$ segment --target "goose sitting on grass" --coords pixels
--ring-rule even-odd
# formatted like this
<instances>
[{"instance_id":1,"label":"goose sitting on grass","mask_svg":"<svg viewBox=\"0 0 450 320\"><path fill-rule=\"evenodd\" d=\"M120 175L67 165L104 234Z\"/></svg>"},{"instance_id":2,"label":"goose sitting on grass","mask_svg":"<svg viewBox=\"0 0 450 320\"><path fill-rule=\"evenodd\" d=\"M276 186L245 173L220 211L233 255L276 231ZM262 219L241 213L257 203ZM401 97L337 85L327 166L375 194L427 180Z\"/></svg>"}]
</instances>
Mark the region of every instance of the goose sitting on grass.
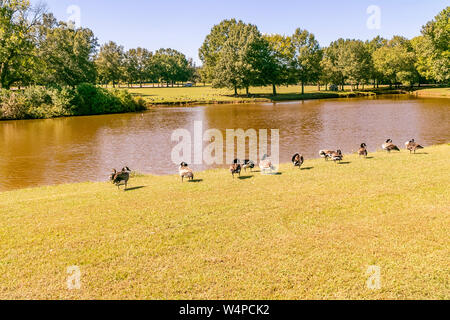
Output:
<instances>
[{"instance_id":1,"label":"goose sitting on grass","mask_svg":"<svg viewBox=\"0 0 450 320\"><path fill-rule=\"evenodd\" d=\"M255 163L253 161L249 160L244 160L242 167L246 172L247 169L250 169L251 173L252 171L255 167Z\"/></svg>"},{"instance_id":2,"label":"goose sitting on grass","mask_svg":"<svg viewBox=\"0 0 450 320\"><path fill-rule=\"evenodd\" d=\"M304 158L302 154L296 153L292 158L292 162L294 165L294 167L299 167L299 169L300 169L304 162Z\"/></svg>"},{"instance_id":3,"label":"goose sitting on grass","mask_svg":"<svg viewBox=\"0 0 450 320\"><path fill-rule=\"evenodd\" d=\"M264 154L264 155L260 162L259 166L261 170L261 173L272 173L274 170L275 169L270 159L267 154Z\"/></svg>"},{"instance_id":4,"label":"goose sitting on grass","mask_svg":"<svg viewBox=\"0 0 450 320\"><path fill-rule=\"evenodd\" d=\"M239 159L235 159L230 167L230 171L234 180L234 175L237 174L240 176L241 170L241 166L240 161Z\"/></svg>"},{"instance_id":5,"label":"goose sitting on grass","mask_svg":"<svg viewBox=\"0 0 450 320\"><path fill-rule=\"evenodd\" d=\"M424 149L424 147L416 143L414 139L411 140L405 143L406 148L412 153L412 152L416 153L416 150L423 149Z\"/></svg>"},{"instance_id":6,"label":"goose sitting on grass","mask_svg":"<svg viewBox=\"0 0 450 320\"><path fill-rule=\"evenodd\" d=\"M116 169L113 169L113 173L111 174L110 179L113 183L114 184L120 189L120 186L123 185L125 186L125 190L127 189L127 185L130 178L130 175L131 171L128 167L124 167L121 172L117 172Z\"/></svg>"},{"instance_id":7,"label":"goose sitting on grass","mask_svg":"<svg viewBox=\"0 0 450 320\"><path fill-rule=\"evenodd\" d=\"M390 153L390 152L394 150L396 151L400 151L400 149L395 145L393 143L392 139L388 139L382 146L382 149L385 150Z\"/></svg>"},{"instance_id":8,"label":"goose sitting on grass","mask_svg":"<svg viewBox=\"0 0 450 320\"><path fill-rule=\"evenodd\" d=\"M358 152L358 155L361 156L367 157L368 156L367 145L364 143L362 143Z\"/></svg>"},{"instance_id":9,"label":"goose sitting on grass","mask_svg":"<svg viewBox=\"0 0 450 320\"><path fill-rule=\"evenodd\" d=\"M184 182L184 178L187 178L192 181L194 179L194 175L192 169L191 170L186 162L182 162L180 165L179 170L179 174L182 180L182 182Z\"/></svg>"}]
</instances>

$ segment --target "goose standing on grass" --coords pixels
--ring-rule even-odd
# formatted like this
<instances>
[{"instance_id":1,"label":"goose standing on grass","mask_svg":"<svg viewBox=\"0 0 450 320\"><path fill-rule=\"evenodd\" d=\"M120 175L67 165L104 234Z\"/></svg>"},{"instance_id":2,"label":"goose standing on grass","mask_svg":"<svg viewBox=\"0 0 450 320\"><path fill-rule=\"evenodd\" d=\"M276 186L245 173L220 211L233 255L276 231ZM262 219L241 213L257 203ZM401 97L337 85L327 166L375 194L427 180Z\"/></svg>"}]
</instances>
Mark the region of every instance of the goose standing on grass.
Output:
<instances>
[{"instance_id":1,"label":"goose standing on grass","mask_svg":"<svg viewBox=\"0 0 450 320\"><path fill-rule=\"evenodd\" d=\"M123 185L125 186L125 190L127 189L127 185L130 178L130 175L131 171L128 167L124 167L121 172L117 172L116 169L113 169L113 173L111 174L110 179L113 183L114 184L120 189L120 186Z\"/></svg>"},{"instance_id":2,"label":"goose standing on grass","mask_svg":"<svg viewBox=\"0 0 450 320\"><path fill-rule=\"evenodd\" d=\"M332 151L329 155L329 156L335 163L340 162L343 160L343 155L341 150L336 150L338 151Z\"/></svg>"},{"instance_id":3,"label":"goose standing on grass","mask_svg":"<svg viewBox=\"0 0 450 320\"><path fill-rule=\"evenodd\" d=\"M388 139L382 146L382 149L385 150L390 153L390 152L394 150L396 151L400 151L400 149L395 145L393 143L392 139Z\"/></svg>"},{"instance_id":4,"label":"goose standing on grass","mask_svg":"<svg viewBox=\"0 0 450 320\"><path fill-rule=\"evenodd\" d=\"M238 174L240 177L241 171L241 166L240 161L239 159L235 159L230 167L230 171L234 179L235 174Z\"/></svg>"},{"instance_id":5,"label":"goose standing on grass","mask_svg":"<svg viewBox=\"0 0 450 320\"><path fill-rule=\"evenodd\" d=\"M364 143L362 143L358 152L358 155L361 156L367 157L368 156L367 145Z\"/></svg>"},{"instance_id":6,"label":"goose standing on grass","mask_svg":"<svg viewBox=\"0 0 450 320\"><path fill-rule=\"evenodd\" d=\"M262 173L270 172L274 171L274 167L270 159L267 154L264 154L264 155L260 162L259 166L261 170Z\"/></svg>"},{"instance_id":7,"label":"goose standing on grass","mask_svg":"<svg viewBox=\"0 0 450 320\"><path fill-rule=\"evenodd\" d=\"M406 148L412 153L412 152L416 153L416 150L423 149L424 149L424 147L416 143L414 139L411 140L405 143Z\"/></svg>"},{"instance_id":8,"label":"goose standing on grass","mask_svg":"<svg viewBox=\"0 0 450 320\"><path fill-rule=\"evenodd\" d=\"M321 150L320 149L319 154L321 158L325 158L325 159L327 162L330 157L330 154L334 151L330 150Z\"/></svg>"},{"instance_id":9,"label":"goose standing on grass","mask_svg":"<svg viewBox=\"0 0 450 320\"><path fill-rule=\"evenodd\" d=\"M292 162L294 165L294 167L297 167L298 165L299 169L300 169L304 162L304 158L302 154L296 153L292 158Z\"/></svg>"},{"instance_id":10,"label":"goose standing on grass","mask_svg":"<svg viewBox=\"0 0 450 320\"><path fill-rule=\"evenodd\" d=\"M182 182L184 182L184 178L189 178L187 179L192 180L194 179L194 175L192 169L191 170L186 162L182 162L180 165L179 169L179 173L182 180Z\"/></svg>"},{"instance_id":11,"label":"goose standing on grass","mask_svg":"<svg viewBox=\"0 0 450 320\"><path fill-rule=\"evenodd\" d=\"M252 171L255 167L255 163L253 161L249 160L244 160L242 167L246 172L247 169L250 169L251 173Z\"/></svg>"}]
</instances>

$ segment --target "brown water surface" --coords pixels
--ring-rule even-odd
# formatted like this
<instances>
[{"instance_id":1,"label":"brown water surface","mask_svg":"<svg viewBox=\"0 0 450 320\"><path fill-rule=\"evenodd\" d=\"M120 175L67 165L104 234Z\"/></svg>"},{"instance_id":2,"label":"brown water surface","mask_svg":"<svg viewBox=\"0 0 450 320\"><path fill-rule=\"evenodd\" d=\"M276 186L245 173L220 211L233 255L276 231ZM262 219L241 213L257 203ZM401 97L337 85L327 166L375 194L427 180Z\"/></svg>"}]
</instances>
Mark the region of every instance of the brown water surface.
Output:
<instances>
[{"instance_id":1,"label":"brown water surface","mask_svg":"<svg viewBox=\"0 0 450 320\"><path fill-rule=\"evenodd\" d=\"M404 147L404 142L412 138L424 145L450 142L450 100L435 98L412 98L408 96L384 96L377 98L334 99L257 104L239 104L157 109L141 114L125 114L38 120L0 122L0 191L36 186L87 181L105 181L112 168L120 168L126 165L138 172L156 174L175 174L178 168L171 160L171 152L176 143L171 141L172 131L183 127L193 132L193 121L203 121L204 130L215 127L225 133L225 129L280 129L280 162L289 162L293 153L300 152L307 158L318 158L318 150L326 148L340 149L345 153L355 151L362 142L366 142L371 151L377 150L387 138L392 138L397 145ZM208 169L207 165L192 166L197 170Z\"/></svg>"}]
</instances>

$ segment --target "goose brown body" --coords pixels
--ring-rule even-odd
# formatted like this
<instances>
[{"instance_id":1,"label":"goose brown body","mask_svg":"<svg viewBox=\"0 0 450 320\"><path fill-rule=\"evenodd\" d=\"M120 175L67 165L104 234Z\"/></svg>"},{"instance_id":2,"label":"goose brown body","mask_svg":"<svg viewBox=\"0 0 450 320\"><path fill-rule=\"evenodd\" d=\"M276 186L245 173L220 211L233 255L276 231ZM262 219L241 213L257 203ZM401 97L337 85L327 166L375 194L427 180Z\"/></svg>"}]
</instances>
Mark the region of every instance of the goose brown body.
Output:
<instances>
[{"instance_id":1,"label":"goose brown body","mask_svg":"<svg viewBox=\"0 0 450 320\"><path fill-rule=\"evenodd\" d=\"M240 176L241 171L242 167L241 166L240 161L239 159L235 159L233 163L230 167L230 171L234 179L234 175L237 174Z\"/></svg>"},{"instance_id":2,"label":"goose brown body","mask_svg":"<svg viewBox=\"0 0 450 320\"><path fill-rule=\"evenodd\" d=\"M192 169L190 169L187 163L184 162L180 164L179 173L180 176L182 180L182 182L184 182L184 178L188 178L189 180L193 180L194 178L194 174Z\"/></svg>"},{"instance_id":3,"label":"goose brown body","mask_svg":"<svg viewBox=\"0 0 450 320\"><path fill-rule=\"evenodd\" d=\"M393 143L391 139L389 139L382 145L382 149L385 150L390 153L390 152L395 150L396 151L400 151L400 149L395 145Z\"/></svg>"},{"instance_id":4,"label":"goose brown body","mask_svg":"<svg viewBox=\"0 0 450 320\"><path fill-rule=\"evenodd\" d=\"M130 176L131 170L127 167L125 167L121 170L123 171L118 172L114 169L113 168L113 173L111 174L110 179L120 190L120 185L125 185L125 190L127 189L127 185L130 178Z\"/></svg>"},{"instance_id":5,"label":"goose brown body","mask_svg":"<svg viewBox=\"0 0 450 320\"><path fill-rule=\"evenodd\" d=\"M367 145L364 143L362 143L358 152L358 155L361 156L367 157L368 156Z\"/></svg>"},{"instance_id":6,"label":"goose brown body","mask_svg":"<svg viewBox=\"0 0 450 320\"><path fill-rule=\"evenodd\" d=\"M411 140L405 143L406 148L412 153L412 152L416 153L416 151L420 149L424 149L424 147L416 143L414 139Z\"/></svg>"}]
</instances>

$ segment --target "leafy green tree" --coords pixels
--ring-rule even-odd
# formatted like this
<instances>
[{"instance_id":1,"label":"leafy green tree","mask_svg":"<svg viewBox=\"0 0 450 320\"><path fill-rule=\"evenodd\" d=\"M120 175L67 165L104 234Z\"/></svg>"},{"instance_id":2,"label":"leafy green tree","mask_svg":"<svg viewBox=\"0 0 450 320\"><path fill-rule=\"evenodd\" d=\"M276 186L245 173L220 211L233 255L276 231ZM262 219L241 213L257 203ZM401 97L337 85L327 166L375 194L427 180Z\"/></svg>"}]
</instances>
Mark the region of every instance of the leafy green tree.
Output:
<instances>
[{"instance_id":1,"label":"leafy green tree","mask_svg":"<svg viewBox=\"0 0 450 320\"><path fill-rule=\"evenodd\" d=\"M371 60L371 56L366 45L362 41L358 40L346 40L340 52L340 65L342 68L342 72L344 77L352 86L358 88L360 84L364 84L368 82L370 75Z\"/></svg>"},{"instance_id":2,"label":"leafy green tree","mask_svg":"<svg viewBox=\"0 0 450 320\"><path fill-rule=\"evenodd\" d=\"M149 80L153 80L154 71L153 66L154 63L153 58L153 53L146 49L140 47L136 49L131 49L126 52L124 58L124 62L125 78L128 83L139 83L140 87L142 87L143 82Z\"/></svg>"},{"instance_id":3,"label":"leafy green tree","mask_svg":"<svg viewBox=\"0 0 450 320\"><path fill-rule=\"evenodd\" d=\"M318 43L313 34L305 30L297 29L292 37L292 44L294 48L294 62L295 74L300 81L302 86L302 94L304 94L304 85L308 82L314 82L319 79L321 66L320 65L322 58L322 52Z\"/></svg>"},{"instance_id":4,"label":"leafy green tree","mask_svg":"<svg viewBox=\"0 0 450 320\"><path fill-rule=\"evenodd\" d=\"M246 24L240 21L239 23L231 27L229 31L228 37L219 53L217 63L214 69L214 77L212 82L214 87L227 87L234 90L236 96L238 88L245 88L248 96L249 94L249 87L254 84L259 84L261 79L259 71L256 67L255 60L259 54L257 51L261 48L261 35L256 26L250 24Z\"/></svg>"},{"instance_id":5,"label":"leafy green tree","mask_svg":"<svg viewBox=\"0 0 450 320\"><path fill-rule=\"evenodd\" d=\"M182 82L188 81L192 77L194 70L194 66L192 60L188 60L185 55L178 51L170 48L165 49L160 49L156 51L154 57L154 61L156 65L157 73L160 80L166 82L167 86L171 83L173 87L175 82L181 81Z\"/></svg>"},{"instance_id":6,"label":"leafy green tree","mask_svg":"<svg viewBox=\"0 0 450 320\"><path fill-rule=\"evenodd\" d=\"M343 91L346 79L344 73L344 69L343 52L345 49L345 39L338 39L330 44L329 46L323 50L323 57L321 63L322 73L321 77L321 81L326 84L330 84L341 85Z\"/></svg>"},{"instance_id":7,"label":"leafy green tree","mask_svg":"<svg viewBox=\"0 0 450 320\"><path fill-rule=\"evenodd\" d=\"M377 71L375 68L373 61L373 53L378 49L386 45L387 41L387 40L379 36L378 36L371 40L372 41L367 41L366 44L367 49L370 56L369 74L370 79L372 79L374 87L378 86L383 80L383 74Z\"/></svg>"},{"instance_id":8,"label":"leafy green tree","mask_svg":"<svg viewBox=\"0 0 450 320\"><path fill-rule=\"evenodd\" d=\"M273 96L277 94L275 86L292 84L296 83L293 70L295 65L293 59L295 55L291 37L279 35L280 34L273 34L271 35L264 35L264 38L267 42L269 46L270 54L271 59L267 61L265 70L268 72L264 72L269 82L273 88Z\"/></svg>"},{"instance_id":9,"label":"leafy green tree","mask_svg":"<svg viewBox=\"0 0 450 320\"><path fill-rule=\"evenodd\" d=\"M398 84L411 85L418 80L418 74L415 67L416 57L411 44L409 40L403 37L394 36L386 45L376 50L373 54L373 60L376 71L381 73L390 85Z\"/></svg>"},{"instance_id":10,"label":"leafy green tree","mask_svg":"<svg viewBox=\"0 0 450 320\"><path fill-rule=\"evenodd\" d=\"M64 22L57 22L51 14L45 16L39 30L39 47L37 53L39 60L39 65L36 77L38 83L48 85L69 86L74 87L82 83L96 83L96 71L93 59L97 48L97 40L91 30L86 28L79 28L75 29L70 25Z\"/></svg>"},{"instance_id":11,"label":"leafy green tree","mask_svg":"<svg viewBox=\"0 0 450 320\"><path fill-rule=\"evenodd\" d=\"M45 10L43 6L32 7L28 0L0 0L0 88L4 88L8 89L14 82L20 82L25 75L29 79L31 76L30 71L27 67L33 62L31 60L34 56L34 51L36 47L36 28L40 21Z\"/></svg>"},{"instance_id":12,"label":"leafy green tree","mask_svg":"<svg viewBox=\"0 0 450 320\"><path fill-rule=\"evenodd\" d=\"M203 82L212 82L215 75L214 70L219 60L220 53L229 37L230 30L239 23L234 19L224 20L217 25L214 26L206 37L202 45L199 50L199 57L203 64L202 71ZM238 22L242 24L242 20Z\"/></svg>"},{"instance_id":13,"label":"leafy green tree","mask_svg":"<svg viewBox=\"0 0 450 320\"><path fill-rule=\"evenodd\" d=\"M448 82L450 78L450 5L442 11L431 21L426 24L422 29L422 33L423 37L416 40L413 45L414 45L418 59L418 63L417 64L420 74L427 79L433 79L439 82Z\"/></svg>"},{"instance_id":14,"label":"leafy green tree","mask_svg":"<svg viewBox=\"0 0 450 320\"><path fill-rule=\"evenodd\" d=\"M96 65L98 74L100 81L106 84L112 82L113 87L123 78L124 70L123 71L124 63L124 50L123 46L119 46L114 42L110 41L102 46L98 55L95 60Z\"/></svg>"}]
</instances>

